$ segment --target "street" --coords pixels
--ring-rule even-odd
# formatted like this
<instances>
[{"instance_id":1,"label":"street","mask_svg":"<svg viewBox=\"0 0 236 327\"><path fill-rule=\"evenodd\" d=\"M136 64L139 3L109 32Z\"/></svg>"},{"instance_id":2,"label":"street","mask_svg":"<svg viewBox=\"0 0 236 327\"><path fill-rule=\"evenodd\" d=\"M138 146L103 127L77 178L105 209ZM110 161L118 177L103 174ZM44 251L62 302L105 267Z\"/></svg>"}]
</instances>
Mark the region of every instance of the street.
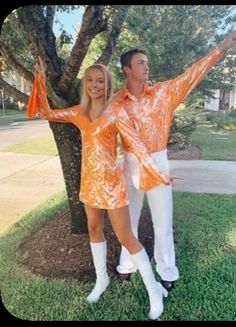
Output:
<instances>
[{"instance_id":1,"label":"street","mask_svg":"<svg viewBox=\"0 0 236 327\"><path fill-rule=\"evenodd\" d=\"M15 122L9 123L1 123L0 121L0 149L8 145L9 145L29 140L33 138L38 137L49 135L52 133L51 129L50 129L48 121L44 120L26 120L24 121Z\"/></svg>"}]
</instances>

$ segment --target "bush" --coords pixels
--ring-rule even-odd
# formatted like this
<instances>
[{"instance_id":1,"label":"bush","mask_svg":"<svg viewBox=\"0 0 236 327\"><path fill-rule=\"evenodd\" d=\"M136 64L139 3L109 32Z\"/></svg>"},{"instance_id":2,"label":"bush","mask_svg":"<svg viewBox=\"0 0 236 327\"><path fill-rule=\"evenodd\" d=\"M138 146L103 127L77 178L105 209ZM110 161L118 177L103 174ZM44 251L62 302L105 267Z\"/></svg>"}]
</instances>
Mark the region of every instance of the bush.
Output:
<instances>
[{"instance_id":1,"label":"bush","mask_svg":"<svg viewBox=\"0 0 236 327\"><path fill-rule=\"evenodd\" d=\"M236 118L236 109L233 110L228 113L228 115L229 117Z\"/></svg>"},{"instance_id":2,"label":"bush","mask_svg":"<svg viewBox=\"0 0 236 327\"><path fill-rule=\"evenodd\" d=\"M176 110L174 114L174 118L172 124L170 132L170 137L168 143L169 144L175 144L179 146L179 147L183 147L185 144L189 143L191 134L195 129L197 125L197 115L196 111L195 106L188 106L185 104L180 104Z\"/></svg>"},{"instance_id":3,"label":"bush","mask_svg":"<svg viewBox=\"0 0 236 327\"><path fill-rule=\"evenodd\" d=\"M4 102L5 105L5 109L10 109L19 110L19 108L18 104L14 101L10 101L9 97L8 99L7 97ZM1 106L2 108L2 105Z\"/></svg>"},{"instance_id":4,"label":"bush","mask_svg":"<svg viewBox=\"0 0 236 327\"><path fill-rule=\"evenodd\" d=\"M210 121L218 128L228 130L232 130L232 131L236 130L236 110L231 110L233 111L225 112L217 112L209 113L206 115L206 119L209 121Z\"/></svg>"}]
</instances>

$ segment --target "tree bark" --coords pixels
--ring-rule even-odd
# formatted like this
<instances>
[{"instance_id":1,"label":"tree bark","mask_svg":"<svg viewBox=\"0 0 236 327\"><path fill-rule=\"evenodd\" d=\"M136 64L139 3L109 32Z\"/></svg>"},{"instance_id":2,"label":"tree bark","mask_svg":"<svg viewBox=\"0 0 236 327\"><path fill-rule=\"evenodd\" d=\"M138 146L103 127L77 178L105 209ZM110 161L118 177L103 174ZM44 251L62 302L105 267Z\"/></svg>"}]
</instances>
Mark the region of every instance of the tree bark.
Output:
<instances>
[{"instance_id":1,"label":"tree bark","mask_svg":"<svg viewBox=\"0 0 236 327\"><path fill-rule=\"evenodd\" d=\"M67 193L70 212L71 229L71 233L87 233L87 220L86 215L83 204L79 200L80 182L81 160L81 137L79 129L75 125L68 123L64 123L48 122L53 132L54 137L57 147L59 155L63 173Z\"/></svg>"},{"instance_id":2,"label":"tree bark","mask_svg":"<svg viewBox=\"0 0 236 327\"><path fill-rule=\"evenodd\" d=\"M0 77L0 89L3 90L4 94L9 95L7 96L12 97L18 101L22 103L26 103L28 98L28 96L24 93L23 93L14 87L12 86Z\"/></svg>"},{"instance_id":3,"label":"tree bark","mask_svg":"<svg viewBox=\"0 0 236 327\"><path fill-rule=\"evenodd\" d=\"M98 58L96 62L98 62L102 63L106 65L108 64L115 49L115 45L117 41L121 31L121 28L125 20L128 10L128 6L120 6L120 7L117 13L113 18L113 22L110 34L109 34L107 39L107 43L103 51L102 55Z\"/></svg>"}]
</instances>

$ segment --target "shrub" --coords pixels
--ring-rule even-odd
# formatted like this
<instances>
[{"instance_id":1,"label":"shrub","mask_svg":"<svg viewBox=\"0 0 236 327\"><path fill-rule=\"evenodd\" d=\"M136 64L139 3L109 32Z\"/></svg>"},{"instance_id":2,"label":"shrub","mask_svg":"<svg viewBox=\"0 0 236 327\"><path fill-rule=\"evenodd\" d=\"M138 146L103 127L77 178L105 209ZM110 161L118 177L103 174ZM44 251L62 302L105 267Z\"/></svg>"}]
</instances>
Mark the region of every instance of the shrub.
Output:
<instances>
[{"instance_id":1,"label":"shrub","mask_svg":"<svg viewBox=\"0 0 236 327\"><path fill-rule=\"evenodd\" d=\"M232 130L232 131L236 130L236 110L231 110L233 111L225 112L217 112L209 113L206 115L206 119L210 121L218 128L224 129L227 130Z\"/></svg>"},{"instance_id":2,"label":"shrub","mask_svg":"<svg viewBox=\"0 0 236 327\"><path fill-rule=\"evenodd\" d=\"M19 110L19 108L18 104L14 101L10 101L9 97L8 99L7 97L4 102L6 110L7 109Z\"/></svg>"},{"instance_id":3,"label":"shrub","mask_svg":"<svg viewBox=\"0 0 236 327\"><path fill-rule=\"evenodd\" d=\"M170 133L168 144L175 144L179 146L180 147L182 147L190 141L190 136L195 129L197 124L197 115L196 111L195 106L187 105L183 103L179 105L175 112L174 117L171 128Z\"/></svg>"}]
</instances>

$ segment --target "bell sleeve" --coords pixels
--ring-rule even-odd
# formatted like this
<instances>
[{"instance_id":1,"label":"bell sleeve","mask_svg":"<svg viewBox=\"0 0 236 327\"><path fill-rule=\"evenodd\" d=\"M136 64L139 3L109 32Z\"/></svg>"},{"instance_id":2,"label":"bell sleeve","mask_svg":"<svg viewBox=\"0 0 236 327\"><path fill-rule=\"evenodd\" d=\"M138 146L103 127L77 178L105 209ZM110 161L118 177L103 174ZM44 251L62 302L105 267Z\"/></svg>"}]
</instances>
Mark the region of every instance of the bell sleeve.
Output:
<instances>
[{"instance_id":1,"label":"bell sleeve","mask_svg":"<svg viewBox=\"0 0 236 327\"><path fill-rule=\"evenodd\" d=\"M73 123L81 106L77 105L72 107L61 109L51 109L48 103L45 82L45 75L36 71L34 82L33 82L29 99L26 110L26 113L29 118L32 118L36 114L42 119L59 122L64 122Z\"/></svg>"},{"instance_id":2,"label":"bell sleeve","mask_svg":"<svg viewBox=\"0 0 236 327\"><path fill-rule=\"evenodd\" d=\"M121 136L124 140L129 146L131 150L136 156L140 162L140 172L139 187L141 191L146 191L156 186L164 183L165 184L168 182L165 176L160 173L155 166L155 164L151 157L146 148L138 136L127 114L124 109L119 109L116 113L115 123L119 132Z\"/></svg>"},{"instance_id":3,"label":"bell sleeve","mask_svg":"<svg viewBox=\"0 0 236 327\"><path fill-rule=\"evenodd\" d=\"M223 54L218 47L215 47L204 57L198 60L185 70L185 72L174 79L166 81L168 90L168 94L170 95L170 104L169 108L175 110L178 106L188 95L202 80L215 63L221 58ZM155 84L158 88L159 83Z\"/></svg>"}]
</instances>

